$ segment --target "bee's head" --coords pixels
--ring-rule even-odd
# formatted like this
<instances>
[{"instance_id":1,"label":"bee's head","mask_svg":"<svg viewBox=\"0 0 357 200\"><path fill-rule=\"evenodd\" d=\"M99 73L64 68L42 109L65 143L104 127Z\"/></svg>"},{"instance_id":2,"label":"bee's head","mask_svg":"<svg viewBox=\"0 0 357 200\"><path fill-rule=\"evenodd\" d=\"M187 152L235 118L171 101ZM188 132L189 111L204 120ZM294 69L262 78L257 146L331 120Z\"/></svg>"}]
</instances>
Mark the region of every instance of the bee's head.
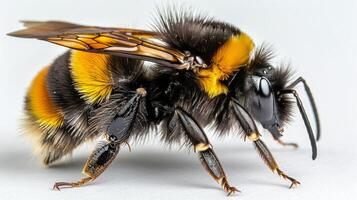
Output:
<instances>
[{"instance_id":1,"label":"bee's head","mask_svg":"<svg viewBox=\"0 0 357 200\"><path fill-rule=\"evenodd\" d=\"M243 82L241 82L240 91L238 95L244 106L258 122L259 121L264 128L270 131L275 138L279 138L283 131L283 127L290 118L291 117L293 102L290 98L285 95L280 95L282 90L286 89L291 74L289 68L276 68L269 63L273 53L263 46L256 50L247 68L244 73L245 78Z\"/></svg>"},{"instance_id":2,"label":"bee's head","mask_svg":"<svg viewBox=\"0 0 357 200\"><path fill-rule=\"evenodd\" d=\"M292 73L287 67L275 67L271 64L272 52L263 46L256 49L256 51L245 68L239 71L229 83L230 90L235 99L238 99L239 104L256 120L273 135L275 139L278 139L283 131L283 126L291 119L293 106L296 104L303 119L310 141L312 149L312 159L315 159L317 155L317 151L316 140L318 140L320 135L320 124L316 105L309 87L303 77L300 77L289 84ZM315 139L311 125L302 102L297 92L294 88L299 83L303 84L311 106L314 115L316 126L316 138ZM248 124L250 129L253 126Z\"/></svg>"}]
</instances>

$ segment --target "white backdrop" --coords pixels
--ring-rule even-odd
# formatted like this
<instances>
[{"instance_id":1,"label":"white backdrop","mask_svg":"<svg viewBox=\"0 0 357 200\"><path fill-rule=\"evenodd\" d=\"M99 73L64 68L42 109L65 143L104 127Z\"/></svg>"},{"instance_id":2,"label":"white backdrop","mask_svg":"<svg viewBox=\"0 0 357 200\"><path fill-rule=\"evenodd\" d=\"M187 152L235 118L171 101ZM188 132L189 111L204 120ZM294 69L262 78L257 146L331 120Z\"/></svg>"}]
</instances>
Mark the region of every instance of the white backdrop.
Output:
<instances>
[{"instance_id":1,"label":"white backdrop","mask_svg":"<svg viewBox=\"0 0 357 200\"><path fill-rule=\"evenodd\" d=\"M249 143L241 141L238 137L230 137L222 140L209 136L232 183L243 192L233 197L243 199L338 199L356 199L357 173L353 169L357 164L357 149L355 144L357 123L356 91L355 86L356 76L357 26L357 1L349 0L332 1L320 0L290 1L278 0L260 1L256 0L216 1L198 0L200 1L176 1L176 4L189 5L196 9L236 25L249 34L257 43L266 42L273 45L278 56L276 62L284 61L291 64L294 69L308 80L316 98L322 121L322 139L318 146L318 157L316 161L310 161L311 153L307 136L300 116L296 114L296 120L286 130L284 140L298 142L301 148L297 150L285 149L274 143L269 135L265 134L263 138L270 146L282 169L302 182L301 186L295 189L286 189L290 184L270 172ZM93 144L86 145L75 151L72 157L59 163L54 167L48 169L41 167L37 159L32 156L29 143L21 135L18 125L21 114L23 98L30 81L41 68L50 62L66 49L45 42L6 37L5 33L22 28L18 21L22 19L41 20L62 20L91 25L148 28L156 6L167 5L168 1L133 1L102 1L63 0L57 1L23 0L1 1L0 14L0 54L1 62L0 85L2 94L0 106L0 199L98 199L102 197L106 199L226 199L225 194L215 182L203 170L194 154L183 151L170 150L153 138L143 145L134 145L131 154L125 148L112 165L94 184L78 189L70 189L57 192L50 190L54 181L71 181L81 177L81 169Z\"/></svg>"}]
</instances>

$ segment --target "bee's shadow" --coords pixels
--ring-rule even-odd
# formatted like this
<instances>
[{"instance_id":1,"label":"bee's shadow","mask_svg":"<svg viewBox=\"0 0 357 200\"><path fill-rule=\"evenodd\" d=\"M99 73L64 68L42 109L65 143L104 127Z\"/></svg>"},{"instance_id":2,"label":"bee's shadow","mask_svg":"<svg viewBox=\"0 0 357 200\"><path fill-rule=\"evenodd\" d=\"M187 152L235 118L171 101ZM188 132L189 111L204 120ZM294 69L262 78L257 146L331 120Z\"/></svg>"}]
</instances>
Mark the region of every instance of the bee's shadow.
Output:
<instances>
[{"instance_id":1,"label":"bee's shadow","mask_svg":"<svg viewBox=\"0 0 357 200\"><path fill-rule=\"evenodd\" d=\"M180 187L195 187L220 189L211 179L203 169L200 164L199 160L195 154L182 151L178 152L172 151L148 151L134 152L130 153L123 149L117 158L106 171L96 182L103 182L117 184L123 180L126 182L136 181L148 184L167 184ZM14 152L0 153L0 169L8 173L20 173L28 177L35 173L42 174L46 174L56 179L71 180L76 177L80 177L80 173L83 166L87 159L85 153L76 154L69 159L64 159L51 165L48 169L39 168L37 159L31 156L30 152L20 151L12 151ZM255 171L261 170L263 164L259 160L259 156L255 155L254 149L247 147L231 147L225 147L215 148L224 168L229 176L231 181L241 184L275 185L282 186L282 184L278 184L273 181L264 182L260 181L258 175L256 179L248 178L254 176Z\"/></svg>"}]
</instances>

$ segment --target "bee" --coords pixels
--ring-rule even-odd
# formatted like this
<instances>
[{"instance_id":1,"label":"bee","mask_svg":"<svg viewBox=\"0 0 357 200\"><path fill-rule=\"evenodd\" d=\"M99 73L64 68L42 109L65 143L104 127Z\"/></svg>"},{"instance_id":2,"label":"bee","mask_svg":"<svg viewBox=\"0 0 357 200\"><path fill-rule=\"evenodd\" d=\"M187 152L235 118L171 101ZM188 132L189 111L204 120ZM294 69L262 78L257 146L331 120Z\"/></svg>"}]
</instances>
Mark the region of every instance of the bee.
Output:
<instances>
[{"instance_id":1,"label":"bee","mask_svg":"<svg viewBox=\"0 0 357 200\"><path fill-rule=\"evenodd\" d=\"M101 138L99 143L87 160L83 169L84 179L72 182L56 182L52 188L78 187L89 183L97 178L114 160L122 146L143 138L153 129L160 130L154 133L168 144L177 143L193 149L205 169L229 196L238 191L229 182L226 174L203 128L211 124L222 137L231 131L250 140L263 160L272 171L291 183L290 187L300 185L299 181L289 176L280 169L272 154L262 140L257 123L269 132L279 144L298 147L296 143L286 143L281 140L283 128L292 118L293 107L297 106L305 124L312 148L312 160L317 156L316 140L320 138L320 123L315 103L310 88L302 77L292 81L290 68L273 66L271 62L274 53L265 45L256 46L250 36L233 25L206 16L193 14L189 11L174 11L166 10L159 13L153 31L123 28L87 26L58 21L39 22L35 21L23 21L25 29L10 33L10 36L43 40L71 49L39 72L29 87L25 100L26 130L37 141L36 146L44 164L49 165L70 153L79 145L91 139ZM316 139L309 120L295 86L301 83L307 94L316 124Z\"/></svg>"}]
</instances>

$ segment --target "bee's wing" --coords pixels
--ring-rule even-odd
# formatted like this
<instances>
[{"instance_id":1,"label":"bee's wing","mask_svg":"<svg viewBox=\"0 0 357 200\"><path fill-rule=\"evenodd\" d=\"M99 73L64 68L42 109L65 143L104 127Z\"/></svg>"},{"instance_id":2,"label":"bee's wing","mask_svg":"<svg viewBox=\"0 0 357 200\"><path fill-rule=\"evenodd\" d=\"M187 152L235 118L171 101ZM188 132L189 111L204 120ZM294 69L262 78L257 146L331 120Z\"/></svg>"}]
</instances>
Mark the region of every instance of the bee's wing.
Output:
<instances>
[{"instance_id":1,"label":"bee's wing","mask_svg":"<svg viewBox=\"0 0 357 200\"><path fill-rule=\"evenodd\" d=\"M9 33L8 35L17 37L28 38L35 38L53 43L73 49L90 52L108 54L132 58L142 59L148 61L150 61L181 69L180 65L185 62L185 53L170 48L160 41L160 34L155 32L134 29L101 27L91 26L86 26L70 23L58 21L49 21L45 22L31 21L23 21L25 29Z\"/></svg>"}]
</instances>

